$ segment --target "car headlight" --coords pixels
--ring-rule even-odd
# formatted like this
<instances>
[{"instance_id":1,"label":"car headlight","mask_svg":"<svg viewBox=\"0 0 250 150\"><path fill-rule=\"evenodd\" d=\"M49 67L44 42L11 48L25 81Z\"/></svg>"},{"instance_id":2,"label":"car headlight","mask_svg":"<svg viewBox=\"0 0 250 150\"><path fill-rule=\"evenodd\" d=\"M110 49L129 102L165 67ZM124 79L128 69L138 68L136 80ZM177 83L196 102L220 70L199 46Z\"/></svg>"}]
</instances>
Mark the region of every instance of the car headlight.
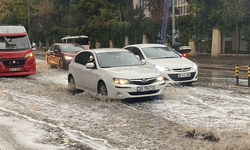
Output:
<instances>
[{"instance_id":1,"label":"car headlight","mask_svg":"<svg viewBox=\"0 0 250 150\"><path fill-rule=\"evenodd\" d=\"M121 85L125 84L129 84L131 82L127 79L122 79L114 78L113 81L117 84L123 84Z\"/></svg>"},{"instance_id":2,"label":"car headlight","mask_svg":"<svg viewBox=\"0 0 250 150\"><path fill-rule=\"evenodd\" d=\"M26 54L24 58L26 58L26 59L30 57L33 57L33 53L32 52L27 54Z\"/></svg>"},{"instance_id":3,"label":"car headlight","mask_svg":"<svg viewBox=\"0 0 250 150\"><path fill-rule=\"evenodd\" d=\"M170 69L169 68L157 65L155 65L155 68L160 71L170 71Z\"/></svg>"},{"instance_id":4,"label":"car headlight","mask_svg":"<svg viewBox=\"0 0 250 150\"><path fill-rule=\"evenodd\" d=\"M163 76L159 76L155 79L158 81L163 81L164 79L164 77Z\"/></svg>"},{"instance_id":5,"label":"car headlight","mask_svg":"<svg viewBox=\"0 0 250 150\"><path fill-rule=\"evenodd\" d=\"M193 70L197 70L198 68L196 64L194 63L192 67Z\"/></svg>"},{"instance_id":6,"label":"car headlight","mask_svg":"<svg viewBox=\"0 0 250 150\"><path fill-rule=\"evenodd\" d=\"M73 59L73 57L67 56L65 56L65 60L66 59L68 60Z\"/></svg>"}]
</instances>

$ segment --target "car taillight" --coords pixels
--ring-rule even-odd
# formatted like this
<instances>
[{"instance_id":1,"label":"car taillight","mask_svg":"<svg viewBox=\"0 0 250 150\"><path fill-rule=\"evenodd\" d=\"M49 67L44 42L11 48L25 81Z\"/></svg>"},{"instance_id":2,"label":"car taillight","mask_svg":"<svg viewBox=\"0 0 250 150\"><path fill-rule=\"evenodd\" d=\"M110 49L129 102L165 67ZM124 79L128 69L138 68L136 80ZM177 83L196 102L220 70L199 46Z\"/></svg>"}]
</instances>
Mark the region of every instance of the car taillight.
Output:
<instances>
[{"instance_id":1,"label":"car taillight","mask_svg":"<svg viewBox=\"0 0 250 150\"><path fill-rule=\"evenodd\" d=\"M90 45L90 41L88 41L89 46Z\"/></svg>"},{"instance_id":2,"label":"car taillight","mask_svg":"<svg viewBox=\"0 0 250 150\"><path fill-rule=\"evenodd\" d=\"M183 57L187 57L187 53L183 53L182 55Z\"/></svg>"}]
</instances>

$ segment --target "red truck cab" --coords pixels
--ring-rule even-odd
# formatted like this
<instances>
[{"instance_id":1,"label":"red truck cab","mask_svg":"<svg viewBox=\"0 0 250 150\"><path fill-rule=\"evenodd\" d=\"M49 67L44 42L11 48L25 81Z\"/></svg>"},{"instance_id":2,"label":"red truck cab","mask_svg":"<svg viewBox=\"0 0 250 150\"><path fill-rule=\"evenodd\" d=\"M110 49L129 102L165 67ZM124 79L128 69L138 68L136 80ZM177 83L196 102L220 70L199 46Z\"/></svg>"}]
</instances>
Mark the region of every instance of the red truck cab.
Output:
<instances>
[{"instance_id":1,"label":"red truck cab","mask_svg":"<svg viewBox=\"0 0 250 150\"><path fill-rule=\"evenodd\" d=\"M36 72L36 65L34 56L31 44L28 37L27 33L24 27L22 26L1 26L0 24L0 76L13 76L28 75L35 74Z\"/></svg>"}]
</instances>

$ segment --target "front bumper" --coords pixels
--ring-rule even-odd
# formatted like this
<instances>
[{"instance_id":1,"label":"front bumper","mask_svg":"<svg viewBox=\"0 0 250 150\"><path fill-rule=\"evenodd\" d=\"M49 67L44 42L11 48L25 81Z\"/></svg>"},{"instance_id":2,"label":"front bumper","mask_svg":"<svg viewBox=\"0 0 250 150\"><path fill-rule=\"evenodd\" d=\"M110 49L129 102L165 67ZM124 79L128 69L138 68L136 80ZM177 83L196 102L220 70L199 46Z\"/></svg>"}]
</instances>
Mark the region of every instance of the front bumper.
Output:
<instances>
[{"instance_id":1,"label":"front bumper","mask_svg":"<svg viewBox=\"0 0 250 150\"><path fill-rule=\"evenodd\" d=\"M166 86L166 82L164 81L160 81L162 82L157 82L147 85L139 85L131 84L121 85L113 83L111 83L107 86L108 92L108 97L112 99L121 99L134 98L145 97L149 97L153 96L162 95ZM142 92L139 92L137 89L141 87L146 87L148 86L153 86L156 88L153 90L146 91Z\"/></svg>"},{"instance_id":2,"label":"front bumper","mask_svg":"<svg viewBox=\"0 0 250 150\"><path fill-rule=\"evenodd\" d=\"M8 66L4 66L2 62L0 60L0 76L13 76L28 75L35 74L36 72L36 66L35 59L27 59L26 63L24 65ZM9 71L12 69L13 71ZM15 70L13 70L14 67Z\"/></svg>"},{"instance_id":3,"label":"front bumper","mask_svg":"<svg viewBox=\"0 0 250 150\"><path fill-rule=\"evenodd\" d=\"M164 80L168 83L183 83L192 82L196 82L198 79L198 71L193 71L195 72L179 72L167 73L165 72L161 74L164 76ZM191 74L191 76L185 77L179 77L179 74L187 74L185 73Z\"/></svg>"}]
</instances>

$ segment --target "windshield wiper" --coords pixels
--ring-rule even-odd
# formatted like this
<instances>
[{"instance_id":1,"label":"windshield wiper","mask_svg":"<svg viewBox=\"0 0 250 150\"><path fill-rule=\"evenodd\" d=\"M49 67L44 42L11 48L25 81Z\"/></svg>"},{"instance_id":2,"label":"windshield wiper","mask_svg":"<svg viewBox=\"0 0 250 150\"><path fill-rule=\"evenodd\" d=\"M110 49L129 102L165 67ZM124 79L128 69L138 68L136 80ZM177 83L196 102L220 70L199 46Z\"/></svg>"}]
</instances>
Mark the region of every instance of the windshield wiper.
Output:
<instances>
[{"instance_id":1,"label":"windshield wiper","mask_svg":"<svg viewBox=\"0 0 250 150\"><path fill-rule=\"evenodd\" d=\"M177 58L175 57L159 57L159 59L172 58Z\"/></svg>"},{"instance_id":2,"label":"windshield wiper","mask_svg":"<svg viewBox=\"0 0 250 150\"><path fill-rule=\"evenodd\" d=\"M103 68L113 68L111 67L100 67Z\"/></svg>"},{"instance_id":3,"label":"windshield wiper","mask_svg":"<svg viewBox=\"0 0 250 150\"><path fill-rule=\"evenodd\" d=\"M13 48L11 49L0 49L0 51L10 51L15 50Z\"/></svg>"}]
</instances>

